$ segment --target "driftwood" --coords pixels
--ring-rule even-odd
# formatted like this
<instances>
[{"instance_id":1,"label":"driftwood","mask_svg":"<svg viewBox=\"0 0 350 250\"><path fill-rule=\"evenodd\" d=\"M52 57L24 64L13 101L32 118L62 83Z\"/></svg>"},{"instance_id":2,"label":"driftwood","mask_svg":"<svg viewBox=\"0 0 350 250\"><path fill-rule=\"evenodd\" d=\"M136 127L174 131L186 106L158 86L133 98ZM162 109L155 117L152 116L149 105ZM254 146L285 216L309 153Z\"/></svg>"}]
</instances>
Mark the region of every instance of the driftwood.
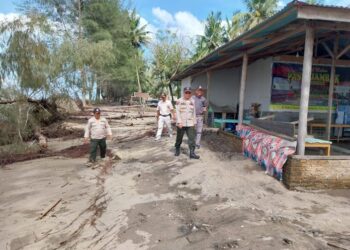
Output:
<instances>
[{"instance_id":1,"label":"driftwood","mask_svg":"<svg viewBox=\"0 0 350 250\"><path fill-rule=\"evenodd\" d=\"M62 200L62 198L61 198L53 205L44 213L39 217L39 220L43 219L46 215L56 207Z\"/></svg>"},{"instance_id":2,"label":"driftwood","mask_svg":"<svg viewBox=\"0 0 350 250\"><path fill-rule=\"evenodd\" d=\"M155 114L147 114L143 115L127 115L109 116L103 116L104 118L112 120L118 120L131 118L130 119L140 118L151 117L155 117ZM90 116L69 116L70 119L85 120L91 119L90 118Z\"/></svg>"}]
</instances>

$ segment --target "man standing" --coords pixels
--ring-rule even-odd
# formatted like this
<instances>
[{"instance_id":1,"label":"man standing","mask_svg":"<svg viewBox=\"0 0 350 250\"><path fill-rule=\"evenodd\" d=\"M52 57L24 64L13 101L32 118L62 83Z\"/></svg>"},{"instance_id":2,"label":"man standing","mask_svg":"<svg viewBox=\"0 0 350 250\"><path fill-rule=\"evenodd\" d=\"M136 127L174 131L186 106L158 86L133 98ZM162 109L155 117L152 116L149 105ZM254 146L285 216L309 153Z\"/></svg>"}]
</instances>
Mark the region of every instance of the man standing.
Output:
<instances>
[{"instance_id":1,"label":"man standing","mask_svg":"<svg viewBox=\"0 0 350 250\"><path fill-rule=\"evenodd\" d=\"M173 133L171 125L171 113L175 121L175 114L174 109L172 103L168 100L167 99L167 95L164 93L161 94L161 99L158 103L157 110L157 114L158 128L155 141L156 140L160 140L162 133L164 125L165 124L168 130L169 136L171 139Z\"/></svg>"},{"instance_id":2,"label":"man standing","mask_svg":"<svg viewBox=\"0 0 350 250\"><path fill-rule=\"evenodd\" d=\"M195 94L196 95L191 98L193 99L195 104L196 120L196 146L199 150L200 146L200 144L203 127L204 114L207 110L207 108L208 104L206 99L203 95L203 90L201 86L199 86L196 90Z\"/></svg>"},{"instance_id":3,"label":"man standing","mask_svg":"<svg viewBox=\"0 0 350 250\"><path fill-rule=\"evenodd\" d=\"M107 146L106 143L106 138L111 139L112 135L112 132L107 120L101 116L101 112L99 108L93 109L94 117L90 118L86 126L84 135L85 143L88 143L90 138L90 156L88 161L87 166L91 166L92 164L96 162L96 157L97 147L101 148L100 149L100 155L102 160L105 160Z\"/></svg>"},{"instance_id":4,"label":"man standing","mask_svg":"<svg viewBox=\"0 0 350 250\"><path fill-rule=\"evenodd\" d=\"M194 102L191 96L191 87L184 87L184 96L177 101L176 106L177 128L177 133L175 147L175 156L180 156L180 148L184 134L185 133L187 134L189 147L190 151L190 159L199 159L200 157L195 154L195 135L196 115L195 111Z\"/></svg>"}]
</instances>

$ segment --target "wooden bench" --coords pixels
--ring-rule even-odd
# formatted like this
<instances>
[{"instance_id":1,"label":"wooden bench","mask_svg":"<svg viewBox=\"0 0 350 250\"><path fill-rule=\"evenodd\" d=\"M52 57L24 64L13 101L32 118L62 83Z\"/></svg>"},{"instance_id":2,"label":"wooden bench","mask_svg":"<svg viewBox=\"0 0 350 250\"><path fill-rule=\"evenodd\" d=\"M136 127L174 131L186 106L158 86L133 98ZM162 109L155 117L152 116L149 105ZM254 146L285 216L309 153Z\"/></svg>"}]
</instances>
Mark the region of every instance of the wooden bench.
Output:
<instances>
[{"instance_id":1,"label":"wooden bench","mask_svg":"<svg viewBox=\"0 0 350 250\"><path fill-rule=\"evenodd\" d=\"M268 120L256 119L252 119L250 127L251 126L253 126L258 129L263 130L268 133L290 141L294 141L297 139L295 135L295 125L297 125L297 122L284 122ZM305 140L305 147L308 148L322 148L327 156L330 156L331 150L331 146L332 142L318 139L309 137L308 136ZM310 120L314 118L310 118L309 120Z\"/></svg>"},{"instance_id":2,"label":"wooden bench","mask_svg":"<svg viewBox=\"0 0 350 250\"><path fill-rule=\"evenodd\" d=\"M331 128L338 128L337 141L338 142L340 141L341 133L344 129L345 128L350 128L350 124L331 124ZM310 130L310 134L312 134L314 128L327 128L327 124L321 123L311 123L309 124Z\"/></svg>"}]
</instances>

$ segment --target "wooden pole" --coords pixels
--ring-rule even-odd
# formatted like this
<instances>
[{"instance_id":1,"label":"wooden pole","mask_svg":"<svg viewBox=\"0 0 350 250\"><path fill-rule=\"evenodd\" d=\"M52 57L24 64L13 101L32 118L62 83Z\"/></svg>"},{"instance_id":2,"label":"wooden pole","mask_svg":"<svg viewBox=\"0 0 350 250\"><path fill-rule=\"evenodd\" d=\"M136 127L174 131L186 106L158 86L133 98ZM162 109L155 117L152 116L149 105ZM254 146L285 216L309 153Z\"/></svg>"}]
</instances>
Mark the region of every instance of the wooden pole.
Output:
<instances>
[{"instance_id":1,"label":"wooden pole","mask_svg":"<svg viewBox=\"0 0 350 250\"><path fill-rule=\"evenodd\" d=\"M247 75L248 57L248 55L246 51L243 55L243 59L241 76L240 91L239 102L239 106L238 123L241 125L243 123L244 107L245 88L246 84Z\"/></svg>"},{"instance_id":2,"label":"wooden pole","mask_svg":"<svg viewBox=\"0 0 350 250\"><path fill-rule=\"evenodd\" d=\"M207 125L211 125L209 123L209 121L212 121L211 117L207 116L209 115L210 97L210 91L211 75L211 71L207 71L206 73L207 77L207 86L206 97L208 105L207 111L205 117ZM213 115L211 112L211 116Z\"/></svg>"},{"instance_id":3,"label":"wooden pole","mask_svg":"<svg viewBox=\"0 0 350 250\"><path fill-rule=\"evenodd\" d=\"M301 98L300 103L298 137L297 139L298 147L297 151L298 155L305 155L305 140L307 133L307 121L308 111L309 99L311 79L312 67L313 50L314 38L314 29L307 23L306 28L304 51L303 70L302 75Z\"/></svg>"},{"instance_id":4,"label":"wooden pole","mask_svg":"<svg viewBox=\"0 0 350 250\"><path fill-rule=\"evenodd\" d=\"M338 33L335 39L333 49L333 53L331 69L331 73L329 87L328 106L328 115L327 119L326 136L327 140L330 140L331 130L332 115L333 101L334 86L335 80L335 68L336 58L338 51L339 39L339 35Z\"/></svg>"}]
</instances>

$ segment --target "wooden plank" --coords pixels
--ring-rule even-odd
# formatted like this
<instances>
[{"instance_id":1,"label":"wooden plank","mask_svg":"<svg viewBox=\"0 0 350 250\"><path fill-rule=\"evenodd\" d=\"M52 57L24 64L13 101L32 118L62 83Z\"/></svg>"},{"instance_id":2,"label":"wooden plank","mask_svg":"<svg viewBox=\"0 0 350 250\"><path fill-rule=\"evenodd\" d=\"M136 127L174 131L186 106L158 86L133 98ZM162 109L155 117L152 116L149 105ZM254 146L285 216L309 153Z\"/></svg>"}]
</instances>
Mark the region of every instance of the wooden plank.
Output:
<instances>
[{"instance_id":1,"label":"wooden plank","mask_svg":"<svg viewBox=\"0 0 350 250\"><path fill-rule=\"evenodd\" d=\"M62 200L62 198L61 198L54 204L45 212L39 217L39 220L43 219L46 215L56 207Z\"/></svg>"},{"instance_id":2,"label":"wooden plank","mask_svg":"<svg viewBox=\"0 0 350 250\"><path fill-rule=\"evenodd\" d=\"M267 134L281 138L285 140L293 142L297 140L296 139L295 137L292 137L282 134L272 131L268 130L265 129L255 125L249 124L250 125L246 125L248 126Z\"/></svg>"},{"instance_id":3,"label":"wooden plank","mask_svg":"<svg viewBox=\"0 0 350 250\"><path fill-rule=\"evenodd\" d=\"M251 124L257 126L266 130L274 132L285 135L290 137L294 137L295 132L294 125L290 124L291 123L277 121L267 120L255 119L257 118L252 118L251 120Z\"/></svg>"},{"instance_id":4,"label":"wooden plank","mask_svg":"<svg viewBox=\"0 0 350 250\"><path fill-rule=\"evenodd\" d=\"M302 56L297 57L289 55L282 55L273 57L274 62L275 61L284 62L297 62L302 64L304 59L304 57ZM332 63L332 59L320 58L313 58L313 65L325 65L330 66ZM335 63L336 66L350 66L350 60L336 60Z\"/></svg>"},{"instance_id":5,"label":"wooden plank","mask_svg":"<svg viewBox=\"0 0 350 250\"><path fill-rule=\"evenodd\" d=\"M311 5L300 5L298 9L298 11L297 15L298 19L316 20L320 20L336 22L345 22L350 23L350 10L345 8L331 8L319 6Z\"/></svg>"},{"instance_id":6,"label":"wooden plank","mask_svg":"<svg viewBox=\"0 0 350 250\"><path fill-rule=\"evenodd\" d=\"M336 59L338 59L350 49L350 44L348 45L337 55Z\"/></svg>"}]
</instances>

